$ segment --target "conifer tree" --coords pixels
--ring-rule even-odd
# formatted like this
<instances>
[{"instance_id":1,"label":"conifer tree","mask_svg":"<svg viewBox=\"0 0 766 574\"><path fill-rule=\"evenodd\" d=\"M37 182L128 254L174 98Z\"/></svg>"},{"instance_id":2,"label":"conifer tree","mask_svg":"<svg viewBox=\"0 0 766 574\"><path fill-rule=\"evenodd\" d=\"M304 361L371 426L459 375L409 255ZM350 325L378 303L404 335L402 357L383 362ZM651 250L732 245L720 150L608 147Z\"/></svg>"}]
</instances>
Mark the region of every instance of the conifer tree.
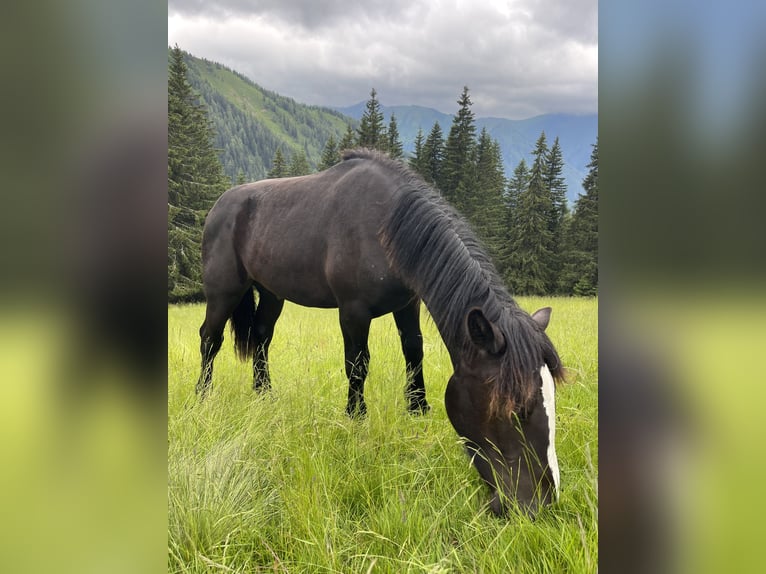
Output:
<instances>
[{"instance_id":1,"label":"conifer tree","mask_svg":"<svg viewBox=\"0 0 766 574\"><path fill-rule=\"evenodd\" d=\"M474 187L476 142L475 137L476 128L474 115L471 109L472 103L470 99L468 86L466 86L457 102L460 107L453 119L453 123L445 144L444 158L440 187L447 200L466 216L470 218L471 214L467 212L469 205L466 198L472 191Z\"/></svg>"},{"instance_id":2,"label":"conifer tree","mask_svg":"<svg viewBox=\"0 0 766 574\"><path fill-rule=\"evenodd\" d=\"M168 296L171 301L202 299L200 246L204 217L217 198L231 183L224 175L217 151L213 145L214 134L205 109L199 102L188 81L183 51L176 45L170 52L168 79Z\"/></svg>"},{"instance_id":3,"label":"conifer tree","mask_svg":"<svg viewBox=\"0 0 766 574\"><path fill-rule=\"evenodd\" d=\"M567 200L566 198L567 188L563 174L564 161L558 137L556 137L553 144L548 153L547 160L547 167L545 175L545 183L549 190L551 195L551 201L553 210L552 215L554 224L559 225L564 216L567 211Z\"/></svg>"},{"instance_id":4,"label":"conifer tree","mask_svg":"<svg viewBox=\"0 0 766 574\"><path fill-rule=\"evenodd\" d=\"M518 266L518 262L514 258L513 249L518 239L518 228L517 221L519 217L519 208L521 195L528 189L530 175L526 160L522 158L509 180L505 197L505 221L506 225L505 246L502 263L503 275L506 284L515 286L515 280L512 276L514 265Z\"/></svg>"},{"instance_id":5,"label":"conifer tree","mask_svg":"<svg viewBox=\"0 0 766 574\"><path fill-rule=\"evenodd\" d=\"M566 197L567 187L562 174L564 165L563 157L558 136L547 154L547 167L544 179L551 198L551 212L549 216L549 224L552 235L554 257L552 264L552 272L555 276L559 276L562 264L563 240L563 222L568 210Z\"/></svg>"},{"instance_id":6,"label":"conifer tree","mask_svg":"<svg viewBox=\"0 0 766 574\"><path fill-rule=\"evenodd\" d=\"M410 157L409 162L410 167L416 171L420 176L425 178L425 161L423 147L424 149L424 136L421 128L419 128L414 142L414 151L412 156Z\"/></svg>"},{"instance_id":7,"label":"conifer tree","mask_svg":"<svg viewBox=\"0 0 766 574\"><path fill-rule=\"evenodd\" d=\"M503 196L506 184L501 152L499 143L491 138L486 128L483 128L478 141L477 148L476 179L473 193L465 198L469 205L469 211L472 215L471 223L486 247L498 270L502 269L501 263L505 258L505 208Z\"/></svg>"},{"instance_id":8,"label":"conifer tree","mask_svg":"<svg viewBox=\"0 0 766 574\"><path fill-rule=\"evenodd\" d=\"M323 150L322 155L318 169L321 171L329 168L336 164L340 161L339 150L334 137L330 135Z\"/></svg>"},{"instance_id":9,"label":"conifer tree","mask_svg":"<svg viewBox=\"0 0 766 574\"><path fill-rule=\"evenodd\" d=\"M565 239L566 249L561 277L561 288L564 293L585 296L597 295L598 286L598 139L593 147L590 164L588 165L589 171L583 182L584 194L580 194L574 206L573 212L566 228Z\"/></svg>"},{"instance_id":10,"label":"conifer tree","mask_svg":"<svg viewBox=\"0 0 766 574\"><path fill-rule=\"evenodd\" d=\"M423 175L426 181L433 185L441 185L442 170L444 159L444 141L441 127L437 120L434 124L426 139L423 149L424 161L424 170Z\"/></svg>"},{"instance_id":11,"label":"conifer tree","mask_svg":"<svg viewBox=\"0 0 766 574\"><path fill-rule=\"evenodd\" d=\"M514 293L528 295L543 295L551 292L553 279L553 239L550 227L551 197L545 183L548 151L544 132L542 133L533 152L534 160L531 168L528 187L520 194L514 219L513 242L510 246L510 266L508 272L508 283Z\"/></svg>"},{"instance_id":12,"label":"conifer tree","mask_svg":"<svg viewBox=\"0 0 766 574\"><path fill-rule=\"evenodd\" d=\"M506 197L506 210L510 217L507 222L511 224L513 220L513 215L517 209L520 196L528 188L530 174L526 161L523 157L517 166L508 182Z\"/></svg>"},{"instance_id":13,"label":"conifer tree","mask_svg":"<svg viewBox=\"0 0 766 574\"><path fill-rule=\"evenodd\" d=\"M240 169L238 172L235 184L237 185L241 185L245 183L246 183L247 180L243 170Z\"/></svg>"},{"instance_id":14,"label":"conifer tree","mask_svg":"<svg viewBox=\"0 0 766 574\"><path fill-rule=\"evenodd\" d=\"M278 147L272 160L272 166L267 175L268 178L280 178L287 177L289 174L287 162L282 152L281 146Z\"/></svg>"},{"instance_id":15,"label":"conifer tree","mask_svg":"<svg viewBox=\"0 0 766 574\"><path fill-rule=\"evenodd\" d=\"M341 152L347 150L352 149L357 146L357 141L356 134L351 124L348 124L347 129L344 135L338 145L338 151Z\"/></svg>"},{"instance_id":16,"label":"conifer tree","mask_svg":"<svg viewBox=\"0 0 766 574\"><path fill-rule=\"evenodd\" d=\"M359 146L386 151L387 142L387 138L385 133L384 118L380 105L377 99L377 91L373 88L370 94L370 98L366 104L365 111L362 116L358 130L358 138L357 143Z\"/></svg>"},{"instance_id":17,"label":"conifer tree","mask_svg":"<svg viewBox=\"0 0 766 574\"><path fill-rule=\"evenodd\" d=\"M396 118L392 112L387 131L387 141L386 148L390 157L394 159L400 159L404 157L403 145L400 138Z\"/></svg>"},{"instance_id":18,"label":"conifer tree","mask_svg":"<svg viewBox=\"0 0 766 574\"><path fill-rule=\"evenodd\" d=\"M290 177L306 175L311 173L311 168L308 161L306 152L302 149L300 149L293 153L290 162L288 169L288 173Z\"/></svg>"}]
</instances>

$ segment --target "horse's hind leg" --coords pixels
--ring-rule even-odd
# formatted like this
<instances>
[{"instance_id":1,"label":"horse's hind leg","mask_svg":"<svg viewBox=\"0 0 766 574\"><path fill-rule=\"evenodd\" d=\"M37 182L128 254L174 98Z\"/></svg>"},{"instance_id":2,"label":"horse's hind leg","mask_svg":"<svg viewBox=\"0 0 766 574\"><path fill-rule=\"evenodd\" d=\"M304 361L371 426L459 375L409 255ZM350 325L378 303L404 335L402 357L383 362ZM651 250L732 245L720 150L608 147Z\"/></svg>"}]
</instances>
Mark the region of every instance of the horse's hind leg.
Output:
<instances>
[{"instance_id":1,"label":"horse's hind leg","mask_svg":"<svg viewBox=\"0 0 766 574\"><path fill-rule=\"evenodd\" d=\"M255 349L253 359L253 389L257 391L269 389L271 385L268 367L268 353L274 330L274 326L282 311L284 304L284 300L279 298L271 292L256 283L256 288L259 294L259 298L255 316L254 332L255 338Z\"/></svg>"},{"instance_id":2,"label":"horse's hind leg","mask_svg":"<svg viewBox=\"0 0 766 574\"><path fill-rule=\"evenodd\" d=\"M204 397L210 388L212 379L214 359L221 347L223 340L223 333L226 323L232 312L241 299L242 293L225 296L208 296L205 319L199 331L200 335L201 371L196 387L196 393Z\"/></svg>"},{"instance_id":3,"label":"horse's hind leg","mask_svg":"<svg viewBox=\"0 0 766 574\"><path fill-rule=\"evenodd\" d=\"M402 350L406 361L407 379L405 394L408 404L408 412L420 414L427 412L430 408L426 400L422 365L423 361L423 340L419 322L420 304L420 299L416 299L402 309L393 313L401 340Z\"/></svg>"},{"instance_id":4,"label":"horse's hind leg","mask_svg":"<svg viewBox=\"0 0 766 574\"><path fill-rule=\"evenodd\" d=\"M349 388L346 412L350 417L361 417L365 415L367 410L363 395L364 391L364 384L367 374L370 355L368 345L368 338L371 318L368 312L358 310L348 307L341 307L340 312L340 323L344 340L345 362L345 368L349 383Z\"/></svg>"}]
</instances>

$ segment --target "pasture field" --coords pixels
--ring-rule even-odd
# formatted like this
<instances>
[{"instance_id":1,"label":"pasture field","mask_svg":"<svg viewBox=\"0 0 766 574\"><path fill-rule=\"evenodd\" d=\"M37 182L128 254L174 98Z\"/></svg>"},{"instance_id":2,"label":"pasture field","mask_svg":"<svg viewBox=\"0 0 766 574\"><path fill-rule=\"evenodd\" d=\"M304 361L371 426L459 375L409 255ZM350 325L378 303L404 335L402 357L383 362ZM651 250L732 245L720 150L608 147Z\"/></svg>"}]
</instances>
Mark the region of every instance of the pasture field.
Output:
<instances>
[{"instance_id":1,"label":"pasture field","mask_svg":"<svg viewBox=\"0 0 766 574\"><path fill-rule=\"evenodd\" d=\"M548 332L570 373L569 381L557 391L557 450L561 476L561 499L531 520L517 513L500 520L484 509L490 494L466 455L444 409L444 390L452 371L449 358L433 322L423 313L426 391L431 413L417 417L406 414L404 395L405 370L395 323L390 315L373 321L370 337L371 365L364 392L369 412L366 420L350 420L345 414L347 388L337 310L305 309L288 303L277 325L270 353L273 390L264 397L251 392L252 366L235 359L229 332L215 363L212 392L204 402L197 399L193 389L199 373L198 329L204 314L204 305L169 306L168 313L168 572L415 573L597 572L598 551L598 440L597 299L518 297L519 305L531 312L544 305L554 307Z\"/></svg>"}]
</instances>

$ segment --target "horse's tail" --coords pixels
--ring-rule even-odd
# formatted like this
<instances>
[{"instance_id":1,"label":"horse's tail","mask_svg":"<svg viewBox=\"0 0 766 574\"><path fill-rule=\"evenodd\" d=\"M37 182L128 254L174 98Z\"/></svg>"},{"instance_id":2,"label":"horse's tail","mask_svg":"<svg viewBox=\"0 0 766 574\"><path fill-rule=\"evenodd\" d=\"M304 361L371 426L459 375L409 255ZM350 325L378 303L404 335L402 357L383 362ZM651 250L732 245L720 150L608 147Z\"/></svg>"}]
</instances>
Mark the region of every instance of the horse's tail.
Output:
<instances>
[{"instance_id":1,"label":"horse's tail","mask_svg":"<svg viewBox=\"0 0 766 574\"><path fill-rule=\"evenodd\" d=\"M255 303L253 287L249 287L246 291L231 316L231 325L234 341L235 351L240 360L246 360L254 356L256 347L255 328Z\"/></svg>"}]
</instances>

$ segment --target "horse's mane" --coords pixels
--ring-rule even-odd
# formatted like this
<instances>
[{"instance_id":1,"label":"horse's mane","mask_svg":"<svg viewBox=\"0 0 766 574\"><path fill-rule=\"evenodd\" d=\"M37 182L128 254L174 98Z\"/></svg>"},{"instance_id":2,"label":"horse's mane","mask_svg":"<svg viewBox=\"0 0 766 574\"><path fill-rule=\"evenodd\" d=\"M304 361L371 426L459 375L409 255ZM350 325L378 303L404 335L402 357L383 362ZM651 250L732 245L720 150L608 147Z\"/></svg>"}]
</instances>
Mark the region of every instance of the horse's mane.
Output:
<instances>
[{"instance_id":1,"label":"horse's mane","mask_svg":"<svg viewBox=\"0 0 766 574\"><path fill-rule=\"evenodd\" d=\"M465 321L467 311L473 307L481 308L486 318L498 327L506 339L507 347L500 376L493 383L494 402L509 409L522 408L528 404L539 386L535 378L544 361L556 379L563 378L563 370L556 351L547 336L531 317L517 305L503 284L489 256L463 217L443 199L441 195L405 165L378 152L363 149L343 152L343 160L364 159L374 162L395 176L398 189L391 211L379 230L379 235L390 262L408 286L423 299L441 334L454 362L456 354L477 353L466 332Z\"/></svg>"}]
</instances>

